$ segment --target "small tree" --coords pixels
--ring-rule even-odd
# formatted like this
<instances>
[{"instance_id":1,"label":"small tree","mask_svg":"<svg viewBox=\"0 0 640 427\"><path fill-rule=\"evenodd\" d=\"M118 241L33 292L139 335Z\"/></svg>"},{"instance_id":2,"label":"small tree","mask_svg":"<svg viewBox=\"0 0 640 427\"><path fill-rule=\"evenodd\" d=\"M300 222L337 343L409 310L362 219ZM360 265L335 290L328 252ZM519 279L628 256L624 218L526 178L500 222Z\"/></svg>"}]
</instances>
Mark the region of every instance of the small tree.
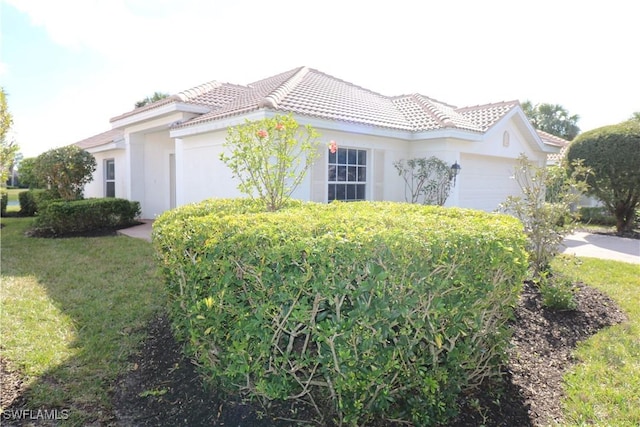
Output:
<instances>
[{"instance_id":1,"label":"small tree","mask_svg":"<svg viewBox=\"0 0 640 427\"><path fill-rule=\"evenodd\" d=\"M73 200L82 198L83 187L93 179L92 175L96 168L96 161L92 154L73 145L50 150L38 156L34 165L34 174L37 181L43 183L60 197L66 200Z\"/></svg>"},{"instance_id":2,"label":"small tree","mask_svg":"<svg viewBox=\"0 0 640 427\"><path fill-rule=\"evenodd\" d=\"M589 176L589 193L602 201L607 208L616 218L617 233L622 234L632 229L636 210L640 202L640 120L633 119L616 125L606 126L583 133L570 145L567 154L568 160L584 159L584 164L593 170L593 175Z\"/></svg>"},{"instance_id":3,"label":"small tree","mask_svg":"<svg viewBox=\"0 0 640 427\"><path fill-rule=\"evenodd\" d=\"M140 100L135 103L135 108L139 108L166 98L170 96L168 93L165 93L156 91L153 95L145 97L144 99Z\"/></svg>"},{"instance_id":4,"label":"small tree","mask_svg":"<svg viewBox=\"0 0 640 427\"><path fill-rule=\"evenodd\" d=\"M516 166L514 177L522 192L521 196L509 196L500 207L502 211L510 213L517 217L523 224L525 233L528 238L528 251L534 277L548 270L551 259L558 253L558 249L564 238L571 230L568 225L575 220L577 215L571 212L571 205L578 201L587 188L586 177L590 172L579 162L574 163L571 174L567 174L565 167L561 166L542 167L531 164L525 155L521 155Z\"/></svg>"},{"instance_id":5,"label":"small tree","mask_svg":"<svg viewBox=\"0 0 640 427\"><path fill-rule=\"evenodd\" d=\"M229 129L224 147L229 150L231 154L221 153L220 158L232 171L234 177L240 180L238 189L251 197L256 197L264 201L269 212L279 210L305 177L306 173L317 157L317 139L320 135L310 126L300 127L292 115L277 116L257 121L246 120L245 124Z\"/></svg>"},{"instance_id":6,"label":"small tree","mask_svg":"<svg viewBox=\"0 0 640 427\"><path fill-rule=\"evenodd\" d=\"M403 179L405 183L405 201L413 203L419 203L431 205L444 205L450 193L452 176L449 166L443 161L433 156L429 158L414 158L406 161L403 159L393 163L399 174Z\"/></svg>"}]
</instances>

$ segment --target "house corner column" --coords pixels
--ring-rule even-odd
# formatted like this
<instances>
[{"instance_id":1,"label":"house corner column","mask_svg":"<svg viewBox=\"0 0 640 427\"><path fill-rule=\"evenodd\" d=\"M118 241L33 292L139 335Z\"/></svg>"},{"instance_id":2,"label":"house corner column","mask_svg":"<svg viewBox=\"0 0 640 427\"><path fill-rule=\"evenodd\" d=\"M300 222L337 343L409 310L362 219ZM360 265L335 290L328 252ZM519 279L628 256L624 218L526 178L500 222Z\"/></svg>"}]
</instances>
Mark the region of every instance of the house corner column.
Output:
<instances>
[{"instance_id":1,"label":"house corner column","mask_svg":"<svg viewBox=\"0 0 640 427\"><path fill-rule=\"evenodd\" d=\"M184 181L184 163L183 140L180 138L175 138L175 186L176 206L181 206L185 204Z\"/></svg>"}]
</instances>

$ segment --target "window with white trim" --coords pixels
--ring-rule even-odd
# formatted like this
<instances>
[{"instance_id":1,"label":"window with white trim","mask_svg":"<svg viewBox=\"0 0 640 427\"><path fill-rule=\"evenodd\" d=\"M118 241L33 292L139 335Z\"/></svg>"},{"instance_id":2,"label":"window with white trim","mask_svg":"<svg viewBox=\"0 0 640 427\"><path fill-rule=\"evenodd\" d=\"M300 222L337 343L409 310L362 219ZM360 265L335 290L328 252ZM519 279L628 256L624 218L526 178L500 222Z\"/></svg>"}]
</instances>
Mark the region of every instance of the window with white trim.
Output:
<instances>
[{"instance_id":1,"label":"window with white trim","mask_svg":"<svg viewBox=\"0 0 640 427\"><path fill-rule=\"evenodd\" d=\"M108 159L104 161L105 171L105 197L115 197L115 163L114 159Z\"/></svg>"},{"instance_id":2,"label":"window with white trim","mask_svg":"<svg viewBox=\"0 0 640 427\"><path fill-rule=\"evenodd\" d=\"M329 151L328 158L328 201L338 200L347 201L365 200L366 196L367 170L367 151L349 148L338 148L334 154Z\"/></svg>"}]
</instances>

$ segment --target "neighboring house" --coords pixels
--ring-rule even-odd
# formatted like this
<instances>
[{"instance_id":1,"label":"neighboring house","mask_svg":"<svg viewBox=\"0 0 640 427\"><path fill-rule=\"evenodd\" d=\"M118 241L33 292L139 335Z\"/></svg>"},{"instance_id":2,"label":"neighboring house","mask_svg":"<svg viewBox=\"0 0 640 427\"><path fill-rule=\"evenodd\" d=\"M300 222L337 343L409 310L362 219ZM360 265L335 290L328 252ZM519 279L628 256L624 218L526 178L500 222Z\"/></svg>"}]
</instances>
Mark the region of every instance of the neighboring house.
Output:
<instances>
[{"instance_id":1,"label":"neighboring house","mask_svg":"<svg viewBox=\"0 0 640 427\"><path fill-rule=\"evenodd\" d=\"M244 86L212 81L110 119L112 130L76 143L95 156L98 164L94 179L85 189L85 197L117 196L141 202L143 218L153 218L171 208L205 199L241 196L230 170L219 158L229 127L275 115L292 113L300 125L310 124L321 133L320 155L293 197L319 202L327 202L334 199L404 201L404 183L393 165L396 160L436 156L451 165L456 163L462 167L446 205L493 211L508 195L518 193L519 189L512 177L517 157L522 153L539 165L546 165L547 155L558 152L561 144L539 134L531 125L517 101L503 102L460 108L418 94L385 96L310 68L300 67ZM331 140L337 141L338 151L336 158L329 158L328 145Z\"/></svg>"}]
</instances>

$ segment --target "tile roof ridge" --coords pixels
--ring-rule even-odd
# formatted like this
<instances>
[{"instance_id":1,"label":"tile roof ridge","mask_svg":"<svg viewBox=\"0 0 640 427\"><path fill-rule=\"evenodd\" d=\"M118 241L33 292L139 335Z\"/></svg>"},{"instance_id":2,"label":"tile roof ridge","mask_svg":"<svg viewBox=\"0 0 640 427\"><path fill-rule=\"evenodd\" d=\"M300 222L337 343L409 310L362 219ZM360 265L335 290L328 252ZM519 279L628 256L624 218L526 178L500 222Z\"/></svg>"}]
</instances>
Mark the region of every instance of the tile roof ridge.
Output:
<instances>
[{"instance_id":1,"label":"tile roof ridge","mask_svg":"<svg viewBox=\"0 0 640 427\"><path fill-rule=\"evenodd\" d=\"M298 68L293 75L268 94L261 100L259 101L258 106L260 108L266 107L267 108L277 109L280 103L302 80L309 71L308 67L303 66Z\"/></svg>"},{"instance_id":2,"label":"tile roof ridge","mask_svg":"<svg viewBox=\"0 0 640 427\"><path fill-rule=\"evenodd\" d=\"M431 116L434 120L440 124L445 128L456 127L456 124L452 121L451 117L435 105L434 103L438 103L446 106L451 108L455 110L454 106L444 103L438 101L428 97L422 95L418 93L414 93L408 96L408 97L415 101L420 107L424 111Z\"/></svg>"},{"instance_id":3,"label":"tile roof ridge","mask_svg":"<svg viewBox=\"0 0 640 427\"><path fill-rule=\"evenodd\" d=\"M512 100L510 101L502 101L484 104L481 104L456 108L456 111L459 112L474 110L483 108L512 105L511 106L521 105L518 100Z\"/></svg>"},{"instance_id":4,"label":"tile roof ridge","mask_svg":"<svg viewBox=\"0 0 640 427\"><path fill-rule=\"evenodd\" d=\"M221 87L223 84L215 80L210 81L188 89L180 92L171 97L179 101L186 102L198 96L217 88Z\"/></svg>"}]
</instances>

